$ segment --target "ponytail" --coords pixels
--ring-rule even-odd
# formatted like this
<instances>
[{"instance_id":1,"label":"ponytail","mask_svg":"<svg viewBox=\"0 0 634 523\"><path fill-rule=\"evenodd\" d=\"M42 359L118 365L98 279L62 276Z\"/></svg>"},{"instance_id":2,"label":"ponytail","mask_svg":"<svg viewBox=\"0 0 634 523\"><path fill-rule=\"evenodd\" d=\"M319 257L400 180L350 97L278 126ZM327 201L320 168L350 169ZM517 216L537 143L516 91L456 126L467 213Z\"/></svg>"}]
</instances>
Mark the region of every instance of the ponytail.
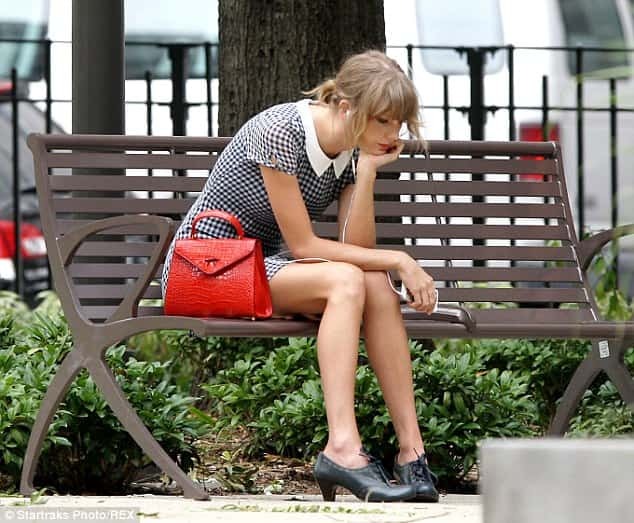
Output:
<instances>
[{"instance_id":1,"label":"ponytail","mask_svg":"<svg viewBox=\"0 0 634 523\"><path fill-rule=\"evenodd\" d=\"M337 85L334 78L329 78L314 88L308 91L303 91L303 94L310 96L321 102L331 105L335 105L341 98L337 90Z\"/></svg>"}]
</instances>

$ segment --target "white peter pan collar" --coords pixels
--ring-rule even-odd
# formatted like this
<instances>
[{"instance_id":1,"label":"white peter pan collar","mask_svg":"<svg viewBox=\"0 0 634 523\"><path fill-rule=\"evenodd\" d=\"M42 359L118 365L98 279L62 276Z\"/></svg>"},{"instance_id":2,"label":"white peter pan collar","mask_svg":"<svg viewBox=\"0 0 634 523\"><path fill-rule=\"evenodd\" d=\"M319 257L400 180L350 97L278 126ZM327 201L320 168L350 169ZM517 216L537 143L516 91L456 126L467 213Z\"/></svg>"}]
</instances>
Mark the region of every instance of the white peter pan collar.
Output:
<instances>
[{"instance_id":1,"label":"white peter pan collar","mask_svg":"<svg viewBox=\"0 0 634 523\"><path fill-rule=\"evenodd\" d=\"M321 148L318 141L312 114L309 107L311 99L305 99L295 102L305 131L307 156L316 175L319 177L333 164L335 176L338 178L345 169L349 162L352 155L353 150L344 150L338 156L333 159L327 156Z\"/></svg>"}]
</instances>

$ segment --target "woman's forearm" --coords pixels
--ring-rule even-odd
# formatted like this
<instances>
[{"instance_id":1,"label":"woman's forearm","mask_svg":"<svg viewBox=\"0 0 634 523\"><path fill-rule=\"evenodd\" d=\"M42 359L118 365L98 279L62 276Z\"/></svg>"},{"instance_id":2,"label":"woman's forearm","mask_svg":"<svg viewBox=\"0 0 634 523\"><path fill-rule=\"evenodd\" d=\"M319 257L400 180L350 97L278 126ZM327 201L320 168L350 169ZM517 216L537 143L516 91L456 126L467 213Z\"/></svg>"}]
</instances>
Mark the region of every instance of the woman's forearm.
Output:
<instances>
[{"instance_id":1,"label":"woman's forearm","mask_svg":"<svg viewBox=\"0 0 634 523\"><path fill-rule=\"evenodd\" d=\"M401 251L369 248L347 243L345 244L335 241L313 236L293 252L294 258L320 258L332 261L346 262L356 265L365 271L382 270L402 270L410 262L415 263L408 255Z\"/></svg>"}]
</instances>

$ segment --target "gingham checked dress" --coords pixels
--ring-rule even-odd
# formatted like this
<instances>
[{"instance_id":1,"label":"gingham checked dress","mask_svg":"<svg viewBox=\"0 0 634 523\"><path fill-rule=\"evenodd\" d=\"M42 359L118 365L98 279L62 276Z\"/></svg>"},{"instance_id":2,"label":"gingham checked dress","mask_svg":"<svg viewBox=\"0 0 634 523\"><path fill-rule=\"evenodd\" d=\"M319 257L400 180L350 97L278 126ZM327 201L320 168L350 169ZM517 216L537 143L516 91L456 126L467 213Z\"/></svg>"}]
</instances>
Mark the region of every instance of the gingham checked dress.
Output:
<instances>
[{"instance_id":1,"label":"gingham checked dress","mask_svg":"<svg viewBox=\"0 0 634 523\"><path fill-rule=\"evenodd\" d=\"M191 223L196 215L207 209L219 209L233 214L240 220L246 236L261 239L266 271L269 280L293 258L282 250L282 236L271 207L259 167L263 165L297 177L302 196L311 219L318 217L338 197L345 186L354 182L351 164L352 150L344 151L332 160L325 154L319 145L309 105L311 101L306 99L293 103L287 103L274 106L258 114L245 123L218 158L202 191L188 212L178 230L167 254L162 275L162 288L164 294L167 284L168 274L175 240L190 237ZM235 231L229 223L218 219L203 219L197 225L198 237L235 237Z\"/></svg>"}]
</instances>

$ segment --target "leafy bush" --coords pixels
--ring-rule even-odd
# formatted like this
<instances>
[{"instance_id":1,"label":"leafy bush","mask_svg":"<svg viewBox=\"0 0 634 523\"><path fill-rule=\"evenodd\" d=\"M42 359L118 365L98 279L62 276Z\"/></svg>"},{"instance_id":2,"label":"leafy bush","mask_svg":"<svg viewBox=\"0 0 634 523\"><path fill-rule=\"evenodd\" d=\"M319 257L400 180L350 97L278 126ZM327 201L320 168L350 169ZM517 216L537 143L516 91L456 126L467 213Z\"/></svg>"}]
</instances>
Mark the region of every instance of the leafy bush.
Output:
<instances>
[{"instance_id":1,"label":"leafy bush","mask_svg":"<svg viewBox=\"0 0 634 523\"><path fill-rule=\"evenodd\" d=\"M512 372L523 377L527 385L527 392L538 405L538 423L544 430L548 427L557 407L557 402L563 394L566 386L575 370L590 350L590 343L577 340L534 340L516 339L514 340L480 340L468 342L468 347L480 355L486 368L495 368Z\"/></svg>"},{"instance_id":2,"label":"leafy bush","mask_svg":"<svg viewBox=\"0 0 634 523\"><path fill-rule=\"evenodd\" d=\"M260 429L253 431L247 450L247 454L254 455L263 450L271 450L293 456L308 454L311 441L322 446L325 440L325 412L317 367L314 339L291 339L288 345L277 349L265 358L238 359L230 368L220 371L210 384L202 386L212 399L212 423L216 432L228 427L245 424ZM290 363L298 363L302 359L301 363L290 368ZM311 418L311 422L306 424L307 418ZM312 401L305 400L312 397Z\"/></svg>"},{"instance_id":3,"label":"leafy bush","mask_svg":"<svg viewBox=\"0 0 634 523\"><path fill-rule=\"evenodd\" d=\"M510 371L487 367L481 353L474 351L457 354L444 355L440 350L427 355L423 354L414 359L414 375L418 415L431 457L441 478L462 480L476 462L478 441L488 437L524 437L534 435L538 430L537 406L527 393L528 383L526 376Z\"/></svg>"},{"instance_id":4,"label":"leafy bush","mask_svg":"<svg viewBox=\"0 0 634 523\"><path fill-rule=\"evenodd\" d=\"M615 437L627 434L631 437L634 433L634 414L630 408L624 404L612 382L603 382L597 390L586 391L582 400L579 414L572 419L570 434L574 437Z\"/></svg>"},{"instance_id":5,"label":"leafy bush","mask_svg":"<svg viewBox=\"0 0 634 523\"><path fill-rule=\"evenodd\" d=\"M201 337L191 331L166 330L142 333L127 340L127 346L138 354L140 359L153 361L157 360L169 363L168 372L171 380L190 395L196 397L196 407L203 410L209 409L209 400L202 390L201 385L205 383L221 369L229 368L238 359L267 354L280 344L280 340L275 338L239 338Z\"/></svg>"},{"instance_id":6,"label":"leafy bush","mask_svg":"<svg viewBox=\"0 0 634 523\"><path fill-rule=\"evenodd\" d=\"M84 372L76 378L53 420L40 459L36 483L50 486L59 491L85 492L92 491L121 493L148 460L110 410L91 378ZM52 298L44 301L43 308L49 315L44 317L39 310L31 313L22 309L19 314L6 305L7 301L18 303L13 297L6 297L0 301L0 309L5 313L0 318L0 473L13 479L15 488L19 477L30 431L44 394L60 362L72 346L72 339L66 322ZM186 470L191 469L197 456L194 444L207 430L206 424L190 414L190 408L195 399L182 393L166 379L170 362L142 362L128 355L124 346L109 348L106 358L132 405L153 434L166 450Z\"/></svg>"}]
</instances>

